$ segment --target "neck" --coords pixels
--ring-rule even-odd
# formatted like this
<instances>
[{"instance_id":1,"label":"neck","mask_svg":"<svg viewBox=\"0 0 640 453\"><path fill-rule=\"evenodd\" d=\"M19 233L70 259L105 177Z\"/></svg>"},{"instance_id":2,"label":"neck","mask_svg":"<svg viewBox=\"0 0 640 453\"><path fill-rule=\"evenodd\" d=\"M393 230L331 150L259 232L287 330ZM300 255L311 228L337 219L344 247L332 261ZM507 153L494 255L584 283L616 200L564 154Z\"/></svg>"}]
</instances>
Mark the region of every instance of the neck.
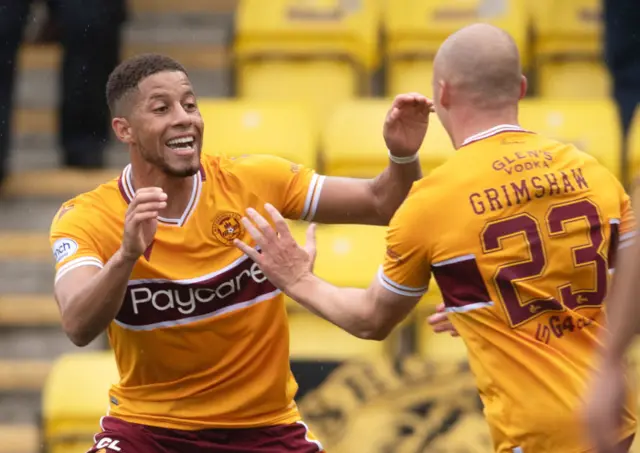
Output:
<instances>
[{"instance_id":1,"label":"neck","mask_svg":"<svg viewBox=\"0 0 640 453\"><path fill-rule=\"evenodd\" d=\"M469 111L463 112L456 118L452 118L452 129L451 133L455 148L457 149L461 147L465 140L472 136L500 125L512 125L519 126L518 119L517 109L505 109L497 111Z\"/></svg>"},{"instance_id":2,"label":"neck","mask_svg":"<svg viewBox=\"0 0 640 453\"><path fill-rule=\"evenodd\" d=\"M134 191L148 187L160 187L167 195L167 207L158 214L162 217L173 219L181 217L186 209L191 198L194 182L193 176L183 177L175 177L167 175L154 165L146 163L139 165L132 161L131 168L131 178Z\"/></svg>"}]
</instances>

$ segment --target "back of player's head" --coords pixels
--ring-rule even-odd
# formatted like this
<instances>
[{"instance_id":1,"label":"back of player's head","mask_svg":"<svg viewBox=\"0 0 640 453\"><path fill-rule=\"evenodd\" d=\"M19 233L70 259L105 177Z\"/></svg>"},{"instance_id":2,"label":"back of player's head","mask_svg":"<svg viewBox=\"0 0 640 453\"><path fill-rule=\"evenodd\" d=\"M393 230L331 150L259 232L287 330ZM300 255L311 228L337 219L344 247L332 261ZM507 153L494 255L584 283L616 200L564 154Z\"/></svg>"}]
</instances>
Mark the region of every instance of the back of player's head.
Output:
<instances>
[{"instance_id":1,"label":"back of player's head","mask_svg":"<svg viewBox=\"0 0 640 453\"><path fill-rule=\"evenodd\" d=\"M124 99L137 89L140 82L148 77L158 73L166 71L187 73L186 69L177 61L165 55L155 54L143 54L127 59L117 66L110 75L106 87L106 96L108 105L112 116L119 116L123 114L122 104Z\"/></svg>"},{"instance_id":2,"label":"back of player's head","mask_svg":"<svg viewBox=\"0 0 640 453\"><path fill-rule=\"evenodd\" d=\"M515 106L522 95L522 75L519 51L512 37L502 29L491 25L479 23L461 29L447 38L438 51L434 63L434 91L438 91L444 85L448 87L450 102L463 103L467 106L483 110L499 109L504 107Z\"/></svg>"}]
</instances>

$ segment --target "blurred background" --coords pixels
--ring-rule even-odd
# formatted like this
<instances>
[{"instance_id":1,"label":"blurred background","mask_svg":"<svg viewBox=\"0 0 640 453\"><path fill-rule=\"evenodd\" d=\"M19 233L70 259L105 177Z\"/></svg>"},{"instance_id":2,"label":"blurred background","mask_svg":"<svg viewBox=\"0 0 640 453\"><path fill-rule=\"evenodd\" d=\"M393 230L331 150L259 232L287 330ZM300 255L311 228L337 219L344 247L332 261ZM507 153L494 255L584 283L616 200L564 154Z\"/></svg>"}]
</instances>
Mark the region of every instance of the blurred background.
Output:
<instances>
[{"instance_id":1,"label":"blurred background","mask_svg":"<svg viewBox=\"0 0 640 453\"><path fill-rule=\"evenodd\" d=\"M331 175L376 176L388 163L381 128L390 100L398 93L416 91L431 96L432 58L446 35L471 22L491 22L509 31L519 45L531 92L521 105L521 126L575 144L596 157L628 186L640 162L640 115L633 117L640 95L640 10L629 0L176 0L6 0L0 1L0 388L0 453L85 452L107 407L107 388L118 376L104 337L80 351L61 332L52 290L54 267L47 236L51 219L62 201L118 175L129 156L112 138L104 95L105 79L120 59L144 52L161 52L184 63L196 88L205 122L205 152L231 154L269 153L279 155ZM432 335L424 319L441 299L435 286L408 320L385 342L367 342L353 338L290 302L292 368L300 384L299 402L305 418L331 453L489 453L491 446L461 340ZM318 229L319 254L317 274L339 285L367 286L384 254L384 227L324 226ZM453 151L445 132L434 117L420 155L426 172L443 162ZM303 235L303 227L294 224L295 234Z\"/></svg>"}]
</instances>

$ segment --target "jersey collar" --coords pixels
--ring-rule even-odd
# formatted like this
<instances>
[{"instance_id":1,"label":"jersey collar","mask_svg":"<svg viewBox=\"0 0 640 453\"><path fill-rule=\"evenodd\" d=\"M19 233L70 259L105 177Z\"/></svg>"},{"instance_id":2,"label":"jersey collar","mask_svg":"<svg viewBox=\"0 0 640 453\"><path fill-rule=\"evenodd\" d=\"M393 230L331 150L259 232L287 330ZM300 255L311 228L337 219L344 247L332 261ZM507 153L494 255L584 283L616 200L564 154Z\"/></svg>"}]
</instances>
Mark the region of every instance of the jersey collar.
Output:
<instances>
[{"instance_id":1,"label":"jersey collar","mask_svg":"<svg viewBox=\"0 0 640 453\"><path fill-rule=\"evenodd\" d=\"M192 194L185 210L180 218L167 218L159 216L158 220L166 225L180 226L184 225L194 210L200 197L202 189L202 183L205 179L205 174L202 167L201 167L199 172L192 176L193 182ZM131 164L128 164L124 169L118 180L118 187L122 196L128 204L131 203L135 193L135 189L133 188L131 170Z\"/></svg>"},{"instance_id":2,"label":"jersey collar","mask_svg":"<svg viewBox=\"0 0 640 453\"><path fill-rule=\"evenodd\" d=\"M515 132L532 133L516 125L505 124L501 124L493 127L489 129L478 133L471 136L464 140L461 146L465 146L471 143L491 137L495 135L507 132Z\"/></svg>"}]
</instances>

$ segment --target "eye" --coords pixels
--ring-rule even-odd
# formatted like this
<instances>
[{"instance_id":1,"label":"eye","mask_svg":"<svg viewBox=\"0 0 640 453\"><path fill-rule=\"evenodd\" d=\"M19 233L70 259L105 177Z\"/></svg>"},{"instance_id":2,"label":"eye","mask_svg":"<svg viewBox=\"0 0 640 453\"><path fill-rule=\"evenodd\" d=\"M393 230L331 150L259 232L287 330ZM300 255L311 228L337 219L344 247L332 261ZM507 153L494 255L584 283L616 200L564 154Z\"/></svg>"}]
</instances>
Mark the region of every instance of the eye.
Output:
<instances>
[{"instance_id":1,"label":"eye","mask_svg":"<svg viewBox=\"0 0 640 453\"><path fill-rule=\"evenodd\" d=\"M184 104L184 106L185 110L189 111L193 111L197 109L197 107L196 103L192 102L188 102Z\"/></svg>"},{"instance_id":2,"label":"eye","mask_svg":"<svg viewBox=\"0 0 640 453\"><path fill-rule=\"evenodd\" d=\"M153 108L153 112L159 114L165 113L168 109L168 107L166 106L160 106Z\"/></svg>"}]
</instances>

